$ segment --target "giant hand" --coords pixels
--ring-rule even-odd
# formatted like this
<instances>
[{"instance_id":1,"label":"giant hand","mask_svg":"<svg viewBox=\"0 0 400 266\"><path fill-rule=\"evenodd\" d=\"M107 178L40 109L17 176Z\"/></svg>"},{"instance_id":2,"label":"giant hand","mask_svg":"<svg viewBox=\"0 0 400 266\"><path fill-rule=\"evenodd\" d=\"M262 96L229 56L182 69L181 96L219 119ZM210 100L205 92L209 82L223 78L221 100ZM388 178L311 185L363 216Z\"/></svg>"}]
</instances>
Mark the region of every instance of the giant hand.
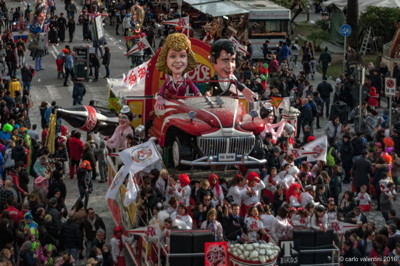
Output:
<instances>
[{"instance_id":1,"label":"giant hand","mask_svg":"<svg viewBox=\"0 0 400 266\"><path fill-rule=\"evenodd\" d=\"M244 88L242 91L242 93L248 102L255 102L253 101L257 100L257 95L252 91L248 88Z\"/></svg>"},{"instance_id":2,"label":"giant hand","mask_svg":"<svg viewBox=\"0 0 400 266\"><path fill-rule=\"evenodd\" d=\"M158 95L157 98L155 108L159 110L163 110L164 108L164 101L163 97Z\"/></svg>"}]
</instances>

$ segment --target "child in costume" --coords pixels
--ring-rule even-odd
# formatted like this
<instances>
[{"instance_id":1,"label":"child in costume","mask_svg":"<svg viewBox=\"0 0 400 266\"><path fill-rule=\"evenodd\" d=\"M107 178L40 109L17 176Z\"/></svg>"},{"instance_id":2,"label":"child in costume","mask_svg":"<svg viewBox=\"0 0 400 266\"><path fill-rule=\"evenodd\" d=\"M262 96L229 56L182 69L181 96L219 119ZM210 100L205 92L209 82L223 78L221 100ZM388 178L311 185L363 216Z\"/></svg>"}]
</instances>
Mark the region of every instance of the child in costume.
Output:
<instances>
[{"instance_id":1,"label":"child in costume","mask_svg":"<svg viewBox=\"0 0 400 266\"><path fill-rule=\"evenodd\" d=\"M371 199L370 195L366 192L367 190L367 189L366 185L364 185L360 187L360 191L355 199L355 200L359 201L359 205L361 208L363 212L369 212L371 209Z\"/></svg>"},{"instance_id":2,"label":"child in costume","mask_svg":"<svg viewBox=\"0 0 400 266\"><path fill-rule=\"evenodd\" d=\"M185 74L196 68L197 64L193 51L191 49L191 43L186 35L179 33L169 34L164 45L161 50L156 63L156 68L166 74L166 78L164 83L158 93L156 101L156 109L160 110L164 109L164 98L173 98L186 95L188 89L196 96L201 96L201 93L187 75Z\"/></svg>"}]
</instances>

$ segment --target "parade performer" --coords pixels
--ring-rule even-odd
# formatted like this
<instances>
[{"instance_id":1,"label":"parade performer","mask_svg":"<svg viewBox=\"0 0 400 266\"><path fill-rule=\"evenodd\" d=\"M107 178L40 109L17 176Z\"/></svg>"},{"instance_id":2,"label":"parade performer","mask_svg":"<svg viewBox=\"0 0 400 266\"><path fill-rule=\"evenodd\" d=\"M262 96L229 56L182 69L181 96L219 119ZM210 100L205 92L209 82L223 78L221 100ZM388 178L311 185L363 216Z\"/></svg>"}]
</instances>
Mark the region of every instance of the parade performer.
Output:
<instances>
[{"instance_id":1,"label":"parade performer","mask_svg":"<svg viewBox=\"0 0 400 266\"><path fill-rule=\"evenodd\" d=\"M265 129L261 133L261 137L264 139L268 132L269 133L270 133L272 137L272 144L276 144L277 140L282 134L284 130L286 123L286 119L282 119L277 123L274 124L275 116L273 108L271 104L269 103L265 103L261 108L260 113L260 117L264 120L265 124Z\"/></svg>"},{"instance_id":2,"label":"parade performer","mask_svg":"<svg viewBox=\"0 0 400 266\"><path fill-rule=\"evenodd\" d=\"M263 235L267 235L267 233L265 229L264 230L264 225L262 221L259 216L259 212L256 206L254 206L249 209L248 214L248 215L245 219L245 225L246 223L248 233L247 234L248 239L246 239L250 242L253 242L259 240L259 232Z\"/></svg>"},{"instance_id":3,"label":"parade performer","mask_svg":"<svg viewBox=\"0 0 400 266\"><path fill-rule=\"evenodd\" d=\"M267 88L267 82L269 75L269 65L266 63L264 63L260 65L259 70L260 77L262 86L264 90L264 92Z\"/></svg>"},{"instance_id":4,"label":"parade performer","mask_svg":"<svg viewBox=\"0 0 400 266\"><path fill-rule=\"evenodd\" d=\"M224 197L223 190L221 186L219 184L219 177L215 174L214 173L209 175L208 179L210 183L212 192L214 197L212 201L215 205L216 206L220 205L223 203Z\"/></svg>"},{"instance_id":5,"label":"parade performer","mask_svg":"<svg viewBox=\"0 0 400 266\"><path fill-rule=\"evenodd\" d=\"M133 118L133 115L130 110L128 106L125 105L121 110L119 116L118 122L119 124L115 130L114 133L110 139L108 139L107 143L107 147L111 149L126 149L127 147L127 143L126 136L130 134L133 136L134 134L133 129L131 125L131 122Z\"/></svg>"},{"instance_id":6,"label":"parade performer","mask_svg":"<svg viewBox=\"0 0 400 266\"><path fill-rule=\"evenodd\" d=\"M211 48L211 52L210 59L212 65L216 73L212 79L216 82L209 82L206 94L208 96L218 96L216 95L226 96L237 95L239 90L241 92L248 102L255 102L256 94L244 85L245 84L240 83L234 75L234 72L236 68L237 56L235 44L231 41L227 39L221 39L214 42Z\"/></svg>"},{"instance_id":7,"label":"parade performer","mask_svg":"<svg viewBox=\"0 0 400 266\"><path fill-rule=\"evenodd\" d=\"M311 228L318 231L326 232L328 229L328 216L327 216L325 207L321 205L318 205L315 209L315 213L312 215L311 220Z\"/></svg>"},{"instance_id":8,"label":"parade performer","mask_svg":"<svg viewBox=\"0 0 400 266\"><path fill-rule=\"evenodd\" d=\"M241 212L241 216L244 217L246 216L250 207L254 206L260 203L260 201L261 191L265 188L265 184L264 183L256 172L252 172L247 175L248 184L245 188L246 192L243 193L242 200Z\"/></svg>"},{"instance_id":9,"label":"parade performer","mask_svg":"<svg viewBox=\"0 0 400 266\"><path fill-rule=\"evenodd\" d=\"M169 35L157 59L156 68L166 74L166 78L164 83L158 93L156 101L156 108L160 110L164 109L164 98L174 98L177 96L185 96L188 88L196 96L201 96L200 92L193 82L184 74L196 68L197 64L193 51L191 49L191 43L186 35L179 33L175 33Z\"/></svg>"},{"instance_id":10,"label":"parade performer","mask_svg":"<svg viewBox=\"0 0 400 266\"><path fill-rule=\"evenodd\" d=\"M181 174L179 177L180 187L178 190L181 194L182 195L179 199L180 202L186 206L190 206L190 198L191 192L190 183L191 181L188 175L186 174Z\"/></svg>"},{"instance_id":11,"label":"parade performer","mask_svg":"<svg viewBox=\"0 0 400 266\"><path fill-rule=\"evenodd\" d=\"M289 202L292 207L299 207L301 206L300 201L301 185L298 183L293 183L286 192L286 198L289 199Z\"/></svg>"}]
</instances>

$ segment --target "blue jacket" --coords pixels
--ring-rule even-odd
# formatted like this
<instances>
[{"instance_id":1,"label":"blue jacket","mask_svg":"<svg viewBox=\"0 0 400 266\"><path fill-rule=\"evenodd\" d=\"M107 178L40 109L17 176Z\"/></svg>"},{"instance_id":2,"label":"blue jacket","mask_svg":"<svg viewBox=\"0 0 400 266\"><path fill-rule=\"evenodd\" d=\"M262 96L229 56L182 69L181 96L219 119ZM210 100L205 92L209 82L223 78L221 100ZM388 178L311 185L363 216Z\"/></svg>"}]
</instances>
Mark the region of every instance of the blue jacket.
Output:
<instances>
[{"instance_id":1,"label":"blue jacket","mask_svg":"<svg viewBox=\"0 0 400 266\"><path fill-rule=\"evenodd\" d=\"M291 53L290 48L286 45L282 47L279 52L279 61L282 61L283 59L287 59Z\"/></svg>"},{"instance_id":2,"label":"blue jacket","mask_svg":"<svg viewBox=\"0 0 400 266\"><path fill-rule=\"evenodd\" d=\"M67 69L73 69L74 63L72 55L68 54L66 57L64 66L66 70Z\"/></svg>"}]
</instances>

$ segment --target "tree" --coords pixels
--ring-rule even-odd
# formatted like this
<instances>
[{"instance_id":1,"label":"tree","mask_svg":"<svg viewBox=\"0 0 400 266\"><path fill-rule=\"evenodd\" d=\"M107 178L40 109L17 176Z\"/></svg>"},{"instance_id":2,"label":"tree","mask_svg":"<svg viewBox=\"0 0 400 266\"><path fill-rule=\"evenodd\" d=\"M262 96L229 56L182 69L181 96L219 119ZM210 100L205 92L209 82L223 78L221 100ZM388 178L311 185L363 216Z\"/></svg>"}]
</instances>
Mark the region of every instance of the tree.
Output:
<instances>
[{"instance_id":1,"label":"tree","mask_svg":"<svg viewBox=\"0 0 400 266\"><path fill-rule=\"evenodd\" d=\"M375 37L377 37L378 43L378 47L382 48L383 44L385 44L391 41L396 30L396 24L400 18L400 8L378 7L373 7L371 6L366 9L368 10L360 16L360 24L366 29L371 27L374 33Z\"/></svg>"},{"instance_id":2,"label":"tree","mask_svg":"<svg viewBox=\"0 0 400 266\"><path fill-rule=\"evenodd\" d=\"M357 51L358 49L358 28L359 8L359 1L357 0L347 0L347 24L351 26L352 30L352 31L351 35L347 38L347 44L349 45Z\"/></svg>"},{"instance_id":3,"label":"tree","mask_svg":"<svg viewBox=\"0 0 400 266\"><path fill-rule=\"evenodd\" d=\"M273 2L279 5L289 9L291 10L293 15L292 16L291 23L293 23L296 17L301 14L303 10L307 7L307 0L273 0Z\"/></svg>"}]
</instances>

